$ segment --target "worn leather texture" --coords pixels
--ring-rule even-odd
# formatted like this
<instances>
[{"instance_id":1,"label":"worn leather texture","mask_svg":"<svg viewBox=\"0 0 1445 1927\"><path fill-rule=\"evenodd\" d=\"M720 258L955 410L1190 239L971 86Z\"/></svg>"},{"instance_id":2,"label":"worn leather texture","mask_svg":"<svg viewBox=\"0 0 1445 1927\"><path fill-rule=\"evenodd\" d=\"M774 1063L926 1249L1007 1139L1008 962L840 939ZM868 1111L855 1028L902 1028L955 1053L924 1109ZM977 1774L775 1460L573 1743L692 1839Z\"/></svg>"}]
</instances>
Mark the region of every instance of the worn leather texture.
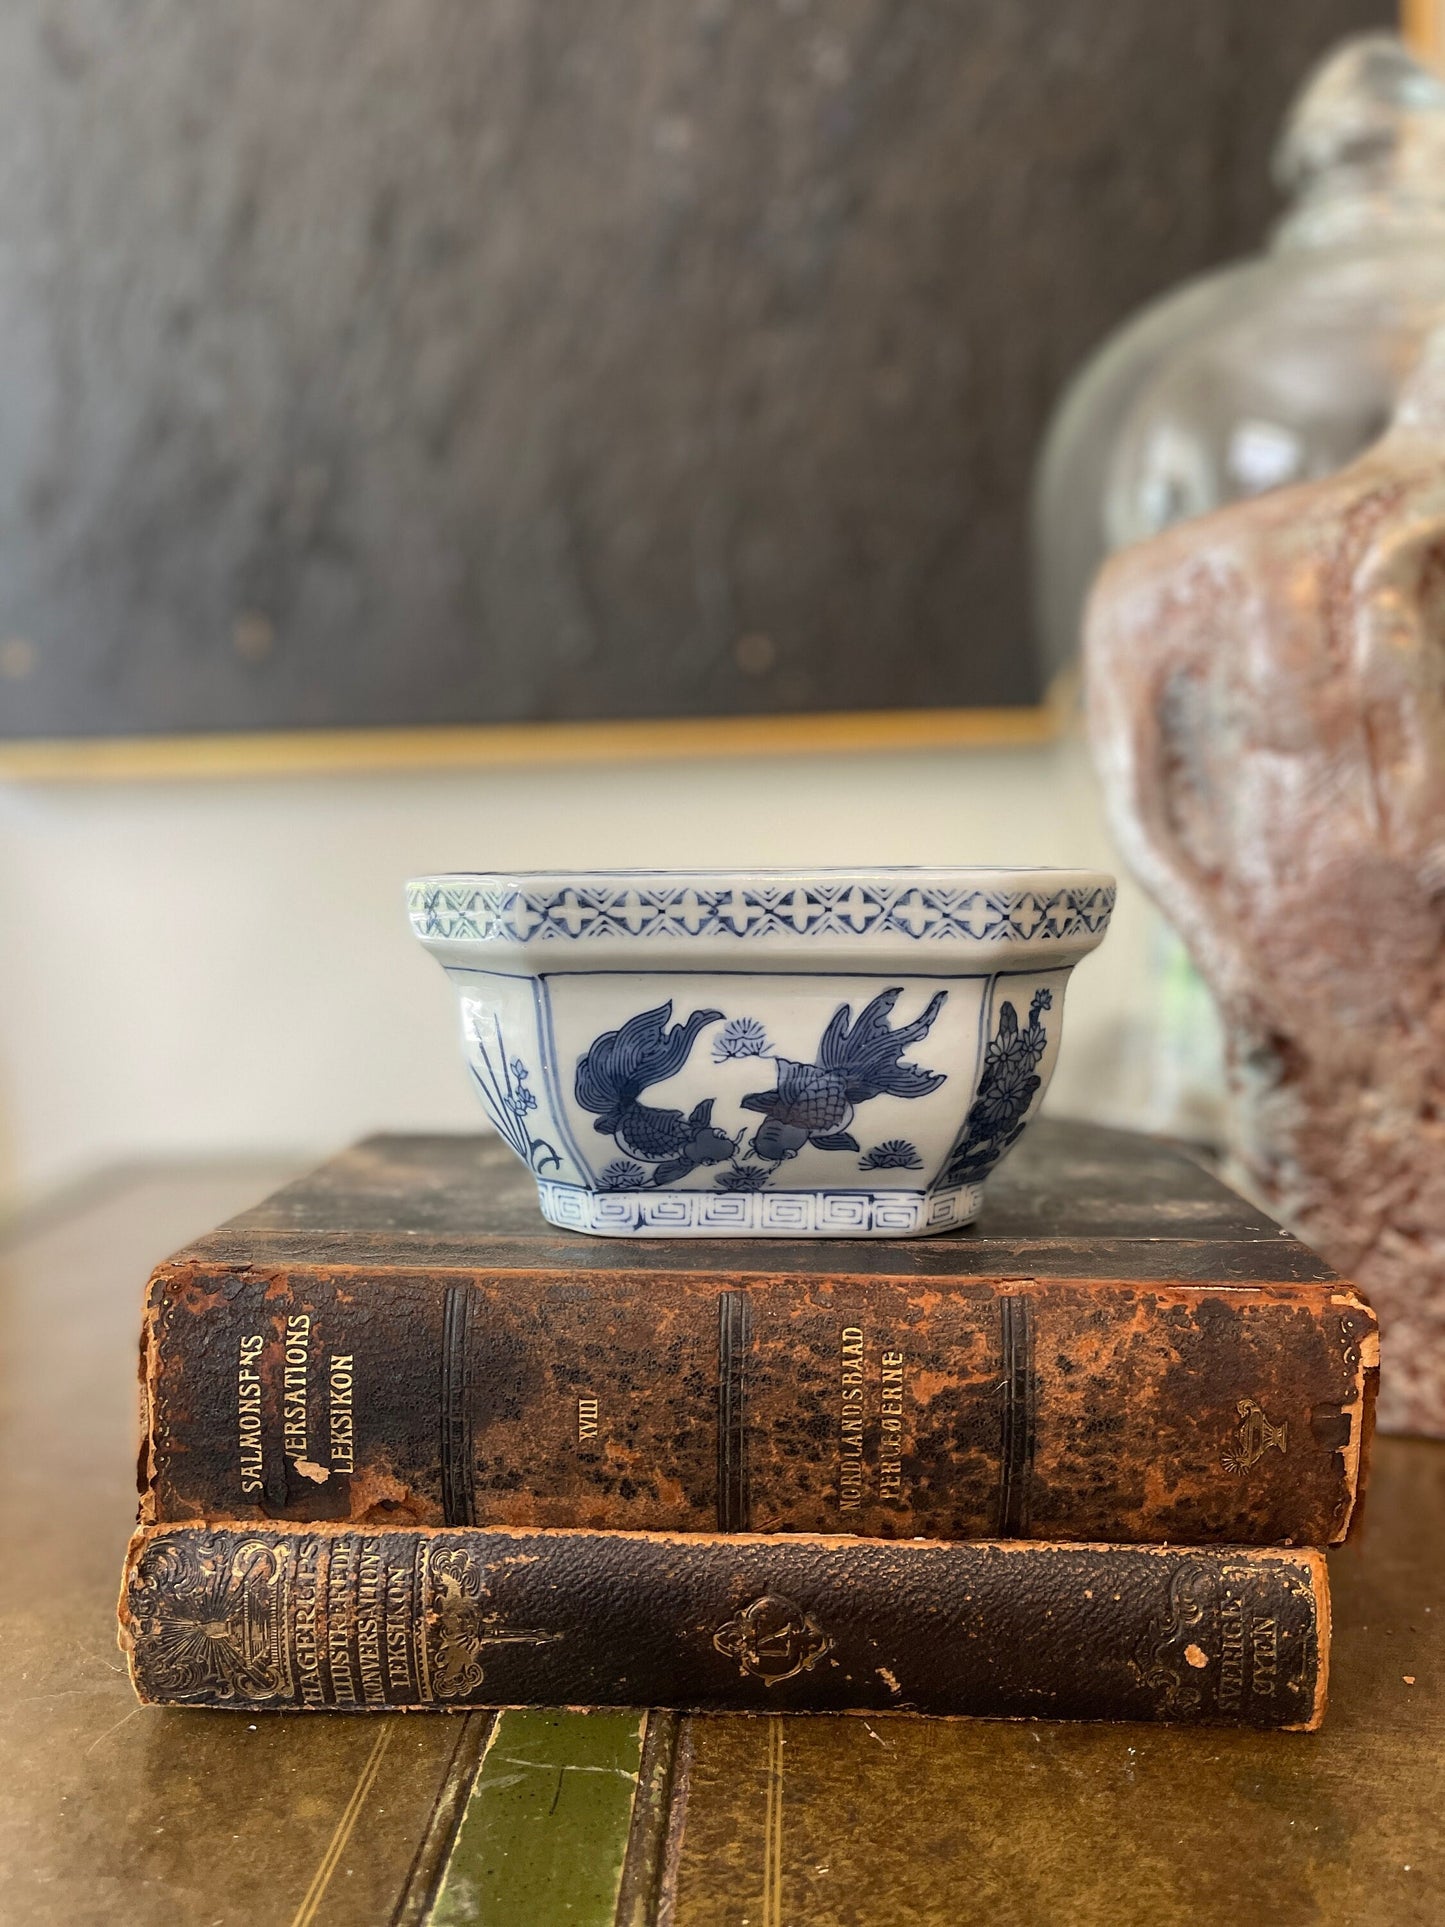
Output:
<instances>
[{"instance_id":1,"label":"worn leather texture","mask_svg":"<svg viewBox=\"0 0 1445 1927\"><path fill-rule=\"evenodd\" d=\"M537 1216L529 1176L498 1146L470 1139L383 1139L361 1147L160 1267L149 1289L141 1370L149 1430L142 1461L142 1518L349 1519L359 1524L494 1525L1235 1543L1329 1543L1344 1537L1357 1497L1377 1341L1372 1313L1344 1283L1178 1152L1128 1135L1043 1123L995 1179L998 1191L978 1229L924 1242L703 1245L599 1242L554 1231Z\"/></svg>"},{"instance_id":2,"label":"worn leather texture","mask_svg":"<svg viewBox=\"0 0 1445 1927\"><path fill-rule=\"evenodd\" d=\"M645 1874L658 1829L665 1835L669 1927L761 1927L768 1892L779 1927L956 1927L961 1917L999 1927L1143 1927L1146 1922L1318 1927L1325 1921L1435 1927L1445 1918L1445 1860L1436 1852L1445 1778L1445 1445L1386 1438L1376 1449L1361 1529L1330 1555L1332 1637L1329 1717L1306 1744L1275 1732L1109 1723L710 1713L675 1725L677 1774L656 1798L637 1788L629 1862ZM94 1182L11 1231L0 1268L7 1341L0 1362L6 1584L0 1594L7 1825L0 1832L0 1915L36 1927L291 1927L304 1903L312 1927L423 1926L485 1750L493 1766L546 1780L542 1831L560 1857L587 1853L576 1816L592 1773L561 1772L554 1753L521 1746L481 1708L447 1717L211 1714L137 1708L122 1656L108 1648L134 1490L134 1366L138 1285L153 1258L281 1181L276 1168L239 1162L152 1168ZM497 1907L505 1927L542 1927L539 1910ZM654 1916L618 1912L629 1927Z\"/></svg>"},{"instance_id":3,"label":"worn leather texture","mask_svg":"<svg viewBox=\"0 0 1445 1927\"><path fill-rule=\"evenodd\" d=\"M138 1532L127 1560L120 1628L141 1699L156 1703L284 1708L571 1704L1157 1720L1303 1727L1323 1714L1328 1615L1324 1559L1317 1552L887 1541L808 1536L624 1534L550 1531L190 1525Z\"/></svg>"}]
</instances>

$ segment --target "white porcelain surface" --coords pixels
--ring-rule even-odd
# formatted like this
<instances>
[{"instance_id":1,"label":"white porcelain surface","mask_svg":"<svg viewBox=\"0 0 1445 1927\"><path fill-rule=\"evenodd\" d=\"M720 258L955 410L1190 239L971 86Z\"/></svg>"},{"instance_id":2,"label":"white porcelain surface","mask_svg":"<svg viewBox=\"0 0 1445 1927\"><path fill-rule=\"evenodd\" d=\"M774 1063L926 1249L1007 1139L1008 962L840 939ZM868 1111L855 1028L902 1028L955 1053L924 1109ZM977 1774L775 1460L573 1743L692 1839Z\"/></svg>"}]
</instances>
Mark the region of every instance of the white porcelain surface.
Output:
<instances>
[{"instance_id":1,"label":"white porcelain surface","mask_svg":"<svg viewBox=\"0 0 1445 1927\"><path fill-rule=\"evenodd\" d=\"M1075 962L1102 939L1113 904L1113 879L1097 872L880 868L874 871L529 873L421 877L407 886L412 927L457 987L467 1063L492 1123L534 1174L544 1215L566 1228L622 1236L909 1236L951 1229L976 1215L984 1181L1035 1112L1057 1057L1065 983Z\"/></svg>"}]
</instances>

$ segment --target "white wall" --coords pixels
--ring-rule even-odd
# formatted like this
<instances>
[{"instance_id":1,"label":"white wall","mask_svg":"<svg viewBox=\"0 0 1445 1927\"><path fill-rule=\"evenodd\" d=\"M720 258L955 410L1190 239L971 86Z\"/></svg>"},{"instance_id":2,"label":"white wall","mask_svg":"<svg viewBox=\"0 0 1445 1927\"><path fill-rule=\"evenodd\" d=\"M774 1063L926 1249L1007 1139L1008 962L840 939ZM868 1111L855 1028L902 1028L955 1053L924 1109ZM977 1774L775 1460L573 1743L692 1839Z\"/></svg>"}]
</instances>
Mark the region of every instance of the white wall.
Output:
<instances>
[{"instance_id":1,"label":"white wall","mask_svg":"<svg viewBox=\"0 0 1445 1927\"><path fill-rule=\"evenodd\" d=\"M406 929L400 886L410 872L474 868L657 864L957 862L1076 864L1117 868L1082 746L1071 740L1048 748L321 778L0 787L0 1195L25 1197L119 1157L277 1148L320 1152L367 1129L482 1128L456 1049L450 990ZM1120 905L1105 949L1082 965L1069 990L1069 1018L1050 1108L1120 1122L1156 1122L1158 1080L1149 1070L1158 1012L1158 926L1135 888L1121 877Z\"/></svg>"}]
</instances>

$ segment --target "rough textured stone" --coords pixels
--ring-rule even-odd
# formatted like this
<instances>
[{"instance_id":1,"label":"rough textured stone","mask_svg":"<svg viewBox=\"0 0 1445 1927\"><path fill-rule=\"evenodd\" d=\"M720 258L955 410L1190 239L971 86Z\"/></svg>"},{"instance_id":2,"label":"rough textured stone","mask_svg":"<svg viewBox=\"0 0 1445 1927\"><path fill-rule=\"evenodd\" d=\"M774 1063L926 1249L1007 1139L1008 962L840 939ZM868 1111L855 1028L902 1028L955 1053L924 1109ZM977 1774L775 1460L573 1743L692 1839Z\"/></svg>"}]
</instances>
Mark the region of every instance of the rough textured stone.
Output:
<instances>
[{"instance_id":1,"label":"rough textured stone","mask_svg":"<svg viewBox=\"0 0 1445 1927\"><path fill-rule=\"evenodd\" d=\"M1390 22L1393 0L1222 0L1173 8L1144 0L536 0L5 0L0 23L0 645L0 735L643 716L1029 702L1040 693L1026 615L1025 507L1034 447L1051 399L1089 344L1161 287L1256 242L1270 209L1265 150L1301 71L1340 32Z\"/></svg>"},{"instance_id":2,"label":"rough textured stone","mask_svg":"<svg viewBox=\"0 0 1445 1927\"><path fill-rule=\"evenodd\" d=\"M1369 1294L1383 1322L1382 1425L1445 1435L1445 331L1436 336L1384 439L1338 475L1186 523L1112 560L1097 584L1086 629L1092 729L1117 832L1135 869L1180 929L1219 1000L1227 1028L1238 1159L1245 1181L1271 1209Z\"/></svg>"}]
</instances>

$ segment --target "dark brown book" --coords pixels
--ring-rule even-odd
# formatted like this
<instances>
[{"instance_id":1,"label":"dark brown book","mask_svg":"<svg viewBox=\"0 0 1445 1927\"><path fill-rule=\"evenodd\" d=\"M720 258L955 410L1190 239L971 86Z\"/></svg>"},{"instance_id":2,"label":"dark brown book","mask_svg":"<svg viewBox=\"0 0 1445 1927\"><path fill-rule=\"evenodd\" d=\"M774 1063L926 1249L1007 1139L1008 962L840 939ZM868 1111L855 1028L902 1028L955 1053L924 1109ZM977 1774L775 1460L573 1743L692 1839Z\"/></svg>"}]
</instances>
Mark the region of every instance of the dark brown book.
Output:
<instances>
[{"instance_id":1,"label":"dark brown book","mask_svg":"<svg viewBox=\"0 0 1445 1927\"><path fill-rule=\"evenodd\" d=\"M0 1448L6 1586L0 1592L6 1819L0 1844L0 1918L34 1927L214 1927L214 1922L457 1927L464 1919L543 1927L566 1921L706 1927L834 1921L949 1925L967 1908L999 1924L1184 1922L1296 1927L1303 1919L1432 1927L1445 1920L1445 1858L1431 1854L1445 1800L1445 1469L1445 1443L1385 1438L1374 1454L1361 1532L1329 1555L1332 1629L1328 1712L1321 1732L1298 1738L1264 1730L832 1716L468 1709L448 1716L236 1717L136 1707L123 1659L96 1637L113 1617L132 1499L137 1284L147 1260L261 1194L267 1175L242 1162L147 1169L96 1182L11 1230L0 1267L6 1341Z\"/></svg>"},{"instance_id":2,"label":"dark brown book","mask_svg":"<svg viewBox=\"0 0 1445 1927\"><path fill-rule=\"evenodd\" d=\"M1329 1599L1323 1556L1305 1551L883 1541L845 1537L279 1526L229 1525L150 1528L132 1541L121 1604L121 1632L139 1696L147 1702L239 1708L370 1709L532 1704L1119 1719L1313 1728L1324 1714Z\"/></svg>"},{"instance_id":3,"label":"dark brown book","mask_svg":"<svg viewBox=\"0 0 1445 1927\"><path fill-rule=\"evenodd\" d=\"M988 1207L976 1228L916 1241L611 1241L557 1231L539 1217L529 1176L494 1139L385 1137L364 1143L178 1254L152 1277L141 1357L147 1432L141 1466L143 1523L210 1518L688 1531L853 1532L872 1536L1324 1545L1345 1536L1359 1488L1379 1343L1370 1310L1326 1265L1176 1150L1145 1138L1043 1120L993 1179Z\"/></svg>"}]
</instances>

